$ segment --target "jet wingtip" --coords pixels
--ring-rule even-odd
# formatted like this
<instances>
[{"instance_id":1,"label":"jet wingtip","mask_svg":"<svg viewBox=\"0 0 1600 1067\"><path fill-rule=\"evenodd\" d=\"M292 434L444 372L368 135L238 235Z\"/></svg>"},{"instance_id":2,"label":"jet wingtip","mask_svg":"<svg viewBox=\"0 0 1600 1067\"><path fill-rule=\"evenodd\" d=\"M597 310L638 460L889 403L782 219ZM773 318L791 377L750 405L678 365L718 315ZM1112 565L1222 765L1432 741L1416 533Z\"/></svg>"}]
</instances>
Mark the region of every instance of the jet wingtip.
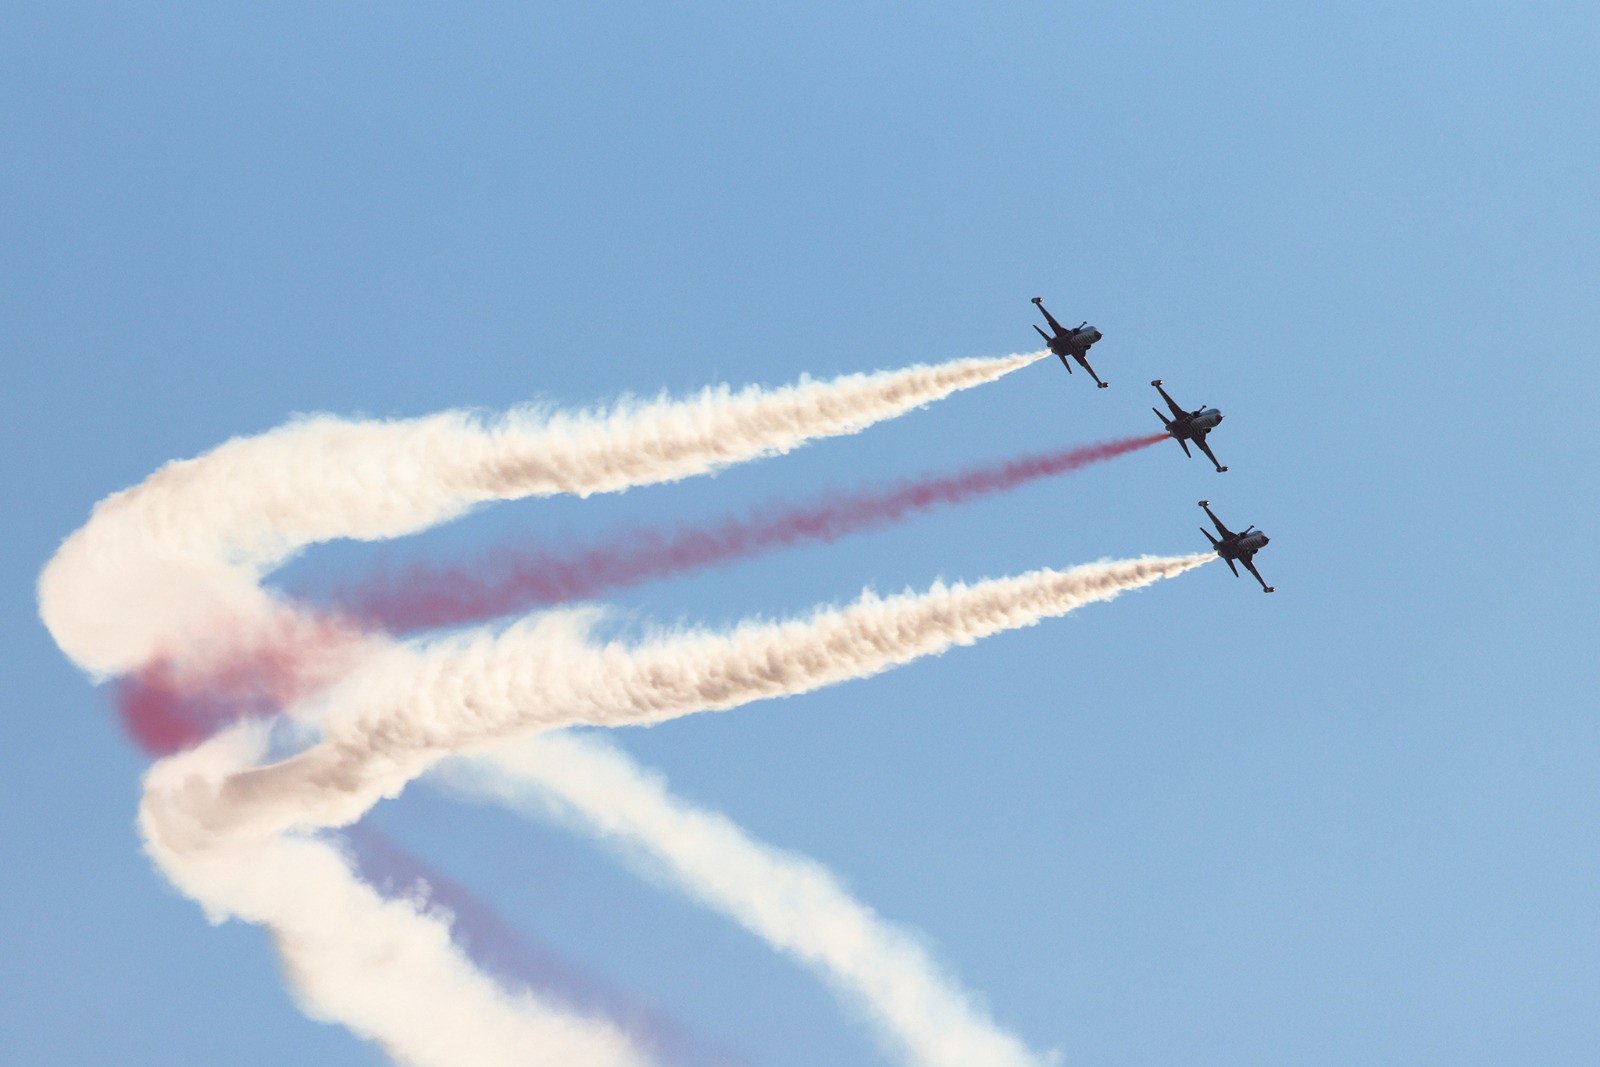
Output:
<instances>
[{"instance_id":1,"label":"jet wingtip","mask_svg":"<svg viewBox=\"0 0 1600 1067\"><path fill-rule=\"evenodd\" d=\"M1205 507L1209 505L1210 501L1208 500L1201 500L1198 502L1198 506Z\"/></svg>"},{"instance_id":2,"label":"jet wingtip","mask_svg":"<svg viewBox=\"0 0 1600 1067\"><path fill-rule=\"evenodd\" d=\"M1164 379L1153 379L1150 384L1153 386L1160 386L1164 383Z\"/></svg>"}]
</instances>

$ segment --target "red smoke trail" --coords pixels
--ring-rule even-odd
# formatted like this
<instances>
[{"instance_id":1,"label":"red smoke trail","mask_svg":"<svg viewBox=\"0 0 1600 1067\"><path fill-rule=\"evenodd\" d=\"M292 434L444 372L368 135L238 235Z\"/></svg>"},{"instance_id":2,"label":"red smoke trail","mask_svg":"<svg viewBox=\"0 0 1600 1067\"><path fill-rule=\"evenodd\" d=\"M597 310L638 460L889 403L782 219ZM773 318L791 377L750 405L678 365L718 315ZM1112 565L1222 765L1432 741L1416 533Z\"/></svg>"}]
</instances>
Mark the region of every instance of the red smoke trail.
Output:
<instances>
[{"instance_id":1,"label":"red smoke trail","mask_svg":"<svg viewBox=\"0 0 1600 1067\"><path fill-rule=\"evenodd\" d=\"M892 489L834 496L810 507L766 513L708 528L687 528L667 537L650 530L629 534L611 544L573 556L501 549L470 568L414 567L397 576L373 579L335 598L342 610L376 628L401 632L464 624L521 612L537 606L589 598L604 591L707 568L800 542L830 542L849 534L897 522L911 513L1007 490L1147 447L1168 437L1160 433L1025 457L951 476L919 480Z\"/></svg>"},{"instance_id":2,"label":"red smoke trail","mask_svg":"<svg viewBox=\"0 0 1600 1067\"><path fill-rule=\"evenodd\" d=\"M165 754L193 745L233 720L268 716L336 681L364 649L367 632L397 633L476 622L750 557L799 542L830 542L848 534L890 524L918 511L1001 492L1145 448L1168 437L1159 433L1019 458L949 476L922 479L884 490L837 494L806 508L774 511L664 536L651 530L632 533L607 546L570 556L501 550L471 568L411 568L400 576L372 579L335 598L337 612L320 616L305 614L270 631L235 634L201 657L162 657L118 682L115 701L129 735L150 754Z\"/></svg>"},{"instance_id":3,"label":"red smoke trail","mask_svg":"<svg viewBox=\"0 0 1600 1067\"><path fill-rule=\"evenodd\" d=\"M372 634L337 616L312 614L304 607L265 626L231 628L219 623L205 649L157 656L138 671L117 679L113 698L127 734L147 753L163 756L199 743L224 725L245 718L265 718L337 681L372 643Z\"/></svg>"}]
</instances>

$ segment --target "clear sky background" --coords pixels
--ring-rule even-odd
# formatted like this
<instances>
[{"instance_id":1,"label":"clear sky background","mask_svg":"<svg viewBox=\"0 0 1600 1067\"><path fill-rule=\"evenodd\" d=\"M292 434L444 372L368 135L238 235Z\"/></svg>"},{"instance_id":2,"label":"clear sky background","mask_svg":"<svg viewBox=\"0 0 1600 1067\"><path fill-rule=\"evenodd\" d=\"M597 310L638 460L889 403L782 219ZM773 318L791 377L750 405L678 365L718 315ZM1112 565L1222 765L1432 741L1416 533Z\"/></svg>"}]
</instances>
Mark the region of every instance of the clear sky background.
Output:
<instances>
[{"instance_id":1,"label":"clear sky background","mask_svg":"<svg viewBox=\"0 0 1600 1067\"><path fill-rule=\"evenodd\" d=\"M380 1064L376 1050L295 1011L259 929L209 925L142 857L132 822L145 760L38 623L33 584L46 558L98 500L163 464L308 411L394 416L540 400L560 406L1036 348L1030 297L1106 333L1093 358L1107 391L1049 361L868 432L677 486L499 506L399 545L316 547L281 576L308 582L392 557L450 561L487 544L585 539L1156 428L1148 379L1228 413L1212 442L1228 474L1167 444L1078 475L878 532L611 596L625 623L725 622L905 587L1113 557L1203 549L1196 499L1273 535L1258 562L1276 596L1218 566L859 684L616 736L638 758L764 839L822 860L885 917L915 929L1007 1028L1080 1064L1578 1063L1600 1061L1600 733L1595 700L1597 299L1600 288L1600 10L1593 4L654 5L107 4L7 3L0 38L0 342L4 355L4 774L0 776L0 1059L20 1064ZM763 1065L887 1063L864 1028L803 970L569 834L462 804L421 781L373 821L542 943Z\"/></svg>"}]
</instances>

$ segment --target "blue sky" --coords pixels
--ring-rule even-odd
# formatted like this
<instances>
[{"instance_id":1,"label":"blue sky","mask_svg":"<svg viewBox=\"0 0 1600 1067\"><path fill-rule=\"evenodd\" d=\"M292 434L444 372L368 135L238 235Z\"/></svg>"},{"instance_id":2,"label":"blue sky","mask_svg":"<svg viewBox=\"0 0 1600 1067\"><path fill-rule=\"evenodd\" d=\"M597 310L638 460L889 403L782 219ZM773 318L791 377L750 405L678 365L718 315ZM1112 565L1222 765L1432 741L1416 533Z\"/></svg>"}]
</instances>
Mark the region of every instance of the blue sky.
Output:
<instances>
[{"instance_id":1,"label":"blue sky","mask_svg":"<svg viewBox=\"0 0 1600 1067\"><path fill-rule=\"evenodd\" d=\"M1094 358L1108 391L1046 363L860 435L680 485L492 508L397 546L329 544L291 565L283 580L369 565L387 552L445 561L505 539L579 539L1155 428L1148 379L1229 416L1212 441L1227 475L1166 445L1060 481L849 540L627 591L611 599L624 621L722 623L910 585L1200 546L1198 498L1274 537L1258 561L1275 597L1216 568L867 682L619 736L686 795L829 865L884 916L916 929L1010 1029L1079 1063L1588 1062L1600 1054L1600 802L1594 692L1595 360L1600 173L1594 5L881 5L275 5L269 12L174 4L12 3L0 41L0 323L7 356L5 630L13 699L3 720L5 1043L18 1063L382 1063L375 1050L294 1010L259 930L208 925L142 858L132 823L143 759L38 623L32 586L41 565L98 499L160 466L308 410L404 417L453 406L578 405L717 382L766 383L1033 347L1031 295L1106 332ZM374 820L524 931L762 1064L887 1063L861 1026L804 972L566 833L464 805L419 783Z\"/></svg>"}]
</instances>

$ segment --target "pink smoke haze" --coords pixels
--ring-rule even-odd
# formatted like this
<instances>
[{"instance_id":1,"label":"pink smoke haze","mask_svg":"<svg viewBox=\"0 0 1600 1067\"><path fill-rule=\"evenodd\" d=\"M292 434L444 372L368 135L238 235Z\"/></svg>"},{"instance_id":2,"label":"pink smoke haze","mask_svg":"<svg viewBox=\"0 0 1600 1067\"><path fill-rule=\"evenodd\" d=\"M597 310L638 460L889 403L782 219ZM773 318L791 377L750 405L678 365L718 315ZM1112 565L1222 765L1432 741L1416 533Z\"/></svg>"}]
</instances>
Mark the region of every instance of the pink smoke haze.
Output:
<instances>
[{"instance_id":1,"label":"pink smoke haze","mask_svg":"<svg viewBox=\"0 0 1600 1067\"><path fill-rule=\"evenodd\" d=\"M203 651L160 655L140 670L118 678L114 688L114 703L127 734L147 753L161 756L193 746L229 723L250 718L264 718L323 689L347 672L374 636L343 617L302 612L268 628L228 632L225 625L218 628Z\"/></svg>"}]
</instances>

